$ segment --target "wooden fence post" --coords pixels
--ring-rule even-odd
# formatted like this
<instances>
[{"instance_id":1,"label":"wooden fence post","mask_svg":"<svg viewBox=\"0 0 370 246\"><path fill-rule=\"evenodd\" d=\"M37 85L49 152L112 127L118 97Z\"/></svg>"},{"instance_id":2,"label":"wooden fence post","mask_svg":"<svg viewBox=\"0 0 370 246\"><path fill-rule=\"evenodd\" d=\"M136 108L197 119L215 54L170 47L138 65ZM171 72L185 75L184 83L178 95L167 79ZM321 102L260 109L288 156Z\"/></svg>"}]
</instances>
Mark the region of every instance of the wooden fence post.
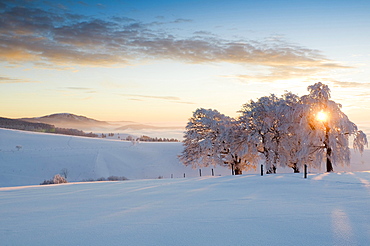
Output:
<instances>
[{"instance_id":1,"label":"wooden fence post","mask_svg":"<svg viewBox=\"0 0 370 246\"><path fill-rule=\"evenodd\" d=\"M307 176L307 166L305 163L304 168L304 177L306 180Z\"/></svg>"},{"instance_id":2,"label":"wooden fence post","mask_svg":"<svg viewBox=\"0 0 370 246\"><path fill-rule=\"evenodd\" d=\"M261 164L261 176L263 176L263 164Z\"/></svg>"}]
</instances>

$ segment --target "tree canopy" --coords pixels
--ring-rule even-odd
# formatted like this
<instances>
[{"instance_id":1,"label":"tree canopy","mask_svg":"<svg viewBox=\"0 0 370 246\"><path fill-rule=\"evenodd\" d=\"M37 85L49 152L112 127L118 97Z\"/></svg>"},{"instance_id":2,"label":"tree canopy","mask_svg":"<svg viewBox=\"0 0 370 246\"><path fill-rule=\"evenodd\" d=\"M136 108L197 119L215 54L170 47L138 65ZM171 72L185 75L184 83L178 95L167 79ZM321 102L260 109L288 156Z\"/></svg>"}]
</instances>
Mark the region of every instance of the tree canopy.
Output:
<instances>
[{"instance_id":1,"label":"tree canopy","mask_svg":"<svg viewBox=\"0 0 370 246\"><path fill-rule=\"evenodd\" d=\"M361 152L368 143L366 136L341 110L341 105L331 100L329 87L320 82L308 87L309 94L300 97L290 92L286 93L280 97L273 94L259 98L255 101L251 100L242 106L239 117L235 119L222 114L216 110L199 108L195 111L187 124L184 139L184 150L179 157L183 164L193 166L224 165L228 166L237 174L241 174L243 170L255 169L259 163L264 163L269 173L275 172L277 167L291 167L297 173L305 165L320 169L322 163L326 163L326 171L333 172L333 166L350 164L349 136L353 136L353 148Z\"/></svg>"}]
</instances>

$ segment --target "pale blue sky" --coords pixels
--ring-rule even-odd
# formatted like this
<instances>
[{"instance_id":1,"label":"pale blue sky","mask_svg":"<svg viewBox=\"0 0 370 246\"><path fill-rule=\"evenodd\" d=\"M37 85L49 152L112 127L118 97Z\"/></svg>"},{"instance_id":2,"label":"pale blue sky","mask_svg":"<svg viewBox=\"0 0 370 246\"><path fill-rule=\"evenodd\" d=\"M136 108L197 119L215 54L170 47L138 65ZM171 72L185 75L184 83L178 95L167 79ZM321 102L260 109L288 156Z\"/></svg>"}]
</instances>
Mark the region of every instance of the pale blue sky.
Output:
<instances>
[{"instance_id":1,"label":"pale blue sky","mask_svg":"<svg viewBox=\"0 0 370 246\"><path fill-rule=\"evenodd\" d=\"M184 125L194 110L200 107L216 109L230 116L235 116L243 103L271 93L282 94L286 89L303 96L308 85L320 81L329 85L334 100L343 105L343 109L355 123L365 127L369 124L370 102L370 1L223 1L211 0L178 1L49 1L1 1L0 6L0 58L0 116L13 118L40 116L55 113L67 112L103 120L126 120L155 123L163 122Z\"/></svg>"}]
</instances>

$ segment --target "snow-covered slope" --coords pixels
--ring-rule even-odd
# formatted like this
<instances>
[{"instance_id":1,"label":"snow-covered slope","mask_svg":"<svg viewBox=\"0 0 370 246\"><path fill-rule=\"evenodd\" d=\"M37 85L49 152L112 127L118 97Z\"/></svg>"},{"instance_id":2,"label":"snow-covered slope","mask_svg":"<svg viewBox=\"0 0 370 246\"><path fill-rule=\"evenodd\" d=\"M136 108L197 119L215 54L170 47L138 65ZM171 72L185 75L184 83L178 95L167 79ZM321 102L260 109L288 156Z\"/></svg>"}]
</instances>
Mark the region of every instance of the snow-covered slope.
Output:
<instances>
[{"instance_id":1,"label":"snow-covered slope","mask_svg":"<svg viewBox=\"0 0 370 246\"><path fill-rule=\"evenodd\" d=\"M62 168L68 170L68 181L78 181L112 176L124 176L129 179L154 179L159 177L170 178L190 177L199 177L199 170L183 166L179 161L177 157L183 149L182 143L151 143L143 142L135 144L124 141L78 137L0 129L0 186L15 186L39 184L45 180L51 178L56 174L61 173ZM363 157L357 153L352 153L351 167L335 167L335 171L359 171L370 170L370 150L365 150ZM215 175L230 175L230 170L219 166L214 168ZM211 168L202 168L202 176L211 175ZM290 169L282 170L278 169L278 173L293 171ZM312 172L323 172L323 170L308 170ZM248 172L258 174L259 170Z\"/></svg>"},{"instance_id":2,"label":"snow-covered slope","mask_svg":"<svg viewBox=\"0 0 370 246\"><path fill-rule=\"evenodd\" d=\"M176 156L182 151L181 143L141 143L134 145L128 142L55 135L0 129L0 186L9 186L0 188L0 245L279 245L368 245L370 241L370 171L349 172L355 170L369 170L369 150L365 151L363 159L358 155L352 156L352 166L343 169L348 172L330 173L311 173L307 179L303 179L302 174L287 173L272 175L247 174L239 176L230 176L228 169L217 167L215 177L210 176L210 169L202 169L203 176L199 177L198 171L181 165ZM69 181L115 175L139 180L115 182L73 183L43 186L19 186L39 183L59 172L67 167ZM162 176L166 179L142 179ZM278 169L278 172L291 171ZM182 178L185 172L188 178Z\"/></svg>"},{"instance_id":3,"label":"snow-covered slope","mask_svg":"<svg viewBox=\"0 0 370 246\"><path fill-rule=\"evenodd\" d=\"M366 172L313 174L304 180L300 174L284 174L260 176L252 175L152 180L141 180L118 182L88 183L27 187L0 188L0 245L183 245L315 245L369 245L370 239L370 173Z\"/></svg>"},{"instance_id":4,"label":"snow-covered slope","mask_svg":"<svg viewBox=\"0 0 370 246\"><path fill-rule=\"evenodd\" d=\"M174 178L183 177L185 172L186 177L192 177L199 176L199 171L182 165L176 156L182 152L182 143L149 143L143 142L135 144L125 141L87 138L10 130L0 129L0 186L13 186L38 184L61 172L62 169L68 169L68 181L79 181L89 179L97 179L101 177L118 176L124 176L129 179L151 179L161 177L166 178ZM227 175L231 172L227 168L218 167L214 169L216 175ZM204 175L211 175L210 167L202 169Z\"/></svg>"}]
</instances>

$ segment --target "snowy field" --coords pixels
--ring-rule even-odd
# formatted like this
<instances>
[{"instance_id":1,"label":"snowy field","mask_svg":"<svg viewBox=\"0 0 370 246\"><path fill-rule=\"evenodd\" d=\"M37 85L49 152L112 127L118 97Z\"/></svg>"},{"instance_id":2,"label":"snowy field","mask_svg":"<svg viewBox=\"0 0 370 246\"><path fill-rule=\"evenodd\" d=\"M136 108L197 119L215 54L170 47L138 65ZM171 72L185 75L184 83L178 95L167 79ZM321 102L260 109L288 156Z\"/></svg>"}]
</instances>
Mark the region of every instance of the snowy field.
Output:
<instances>
[{"instance_id":1,"label":"snowy field","mask_svg":"<svg viewBox=\"0 0 370 246\"><path fill-rule=\"evenodd\" d=\"M199 170L186 167L180 163L177 157L183 149L182 143L153 143L143 142L135 144L125 141L79 137L20 131L14 130L0 129L0 187L31 185L37 185L59 173L64 169L68 170L67 178L69 182L93 179L106 178L110 176L124 176L129 179L155 179L159 177L168 178L177 178L190 177L199 177ZM334 167L336 171L365 171L370 170L370 150L366 149L362 157L359 153L352 153L351 166L347 167ZM215 176L220 176L230 175L230 170L224 167L213 167ZM211 175L211 167L201 169L203 176ZM292 169L277 169L278 173L291 173ZM312 173L324 172L324 170L308 170ZM259 173L259 170L247 172L251 174Z\"/></svg>"},{"instance_id":2,"label":"snowy field","mask_svg":"<svg viewBox=\"0 0 370 246\"><path fill-rule=\"evenodd\" d=\"M46 179L50 179L56 174L60 173L62 169L68 169L68 181L78 181L113 176L124 176L129 179L154 179L159 177L168 178L174 178L185 177L194 177L199 176L199 170L186 167L180 163L177 157L183 149L182 143L153 143L143 142L135 144L125 141L90 138L10 130L0 129L0 187L8 186L31 185L39 184ZM215 175L229 175L231 170L221 167L214 168ZM202 174L211 176L211 168L202 168Z\"/></svg>"},{"instance_id":3,"label":"snowy field","mask_svg":"<svg viewBox=\"0 0 370 246\"><path fill-rule=\"evenodd\" d=\"M0 237L1 245L364 245L370 245L370 172L348 172L347 173L311 174L308 179L303 179L301 174L282 174L262 176L252 175L172 179L66 184L61 185L0 188Z\"/></svg>"},{"instance_id":4,"label":"snowy field","mask_svg":"<svg viewBox=\"0 0 370 246\"><path fill-rule=\"evenodd\" d=\"M134 145L128 142L34 133L0 129L0 245L362 245L370 245L370 183L369 150L365 150L363 157L357 154L352 155L351 167L336 168L337 173L323 173L319 170L311 170L308 179L303 179L303 174L294 174L289 170L278 170L279 174L259 176L257 171L238 176L230 176L230 171L220 167L215 168L216 176L212 177L209 169L202 169L203 176L199 177L199 171L181 165L176 156L182 151L181 143L141 143ZM63 168L68 168L68 181L79 181L83 179L105 177L112 175L123 176L134 180L114 182L73 183L43 186L37 185L45 179L49 179ZM163 179L156 178L163 175Z\"/></svg>"}]
</instances>

